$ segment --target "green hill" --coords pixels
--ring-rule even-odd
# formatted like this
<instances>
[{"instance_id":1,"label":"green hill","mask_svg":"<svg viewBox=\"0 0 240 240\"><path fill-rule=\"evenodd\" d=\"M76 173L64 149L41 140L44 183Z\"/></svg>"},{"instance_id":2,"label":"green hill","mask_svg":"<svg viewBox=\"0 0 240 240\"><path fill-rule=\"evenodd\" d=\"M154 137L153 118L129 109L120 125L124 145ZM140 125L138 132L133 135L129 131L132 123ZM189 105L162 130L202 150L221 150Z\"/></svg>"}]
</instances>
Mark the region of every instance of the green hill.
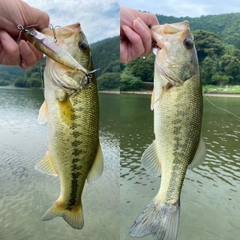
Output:
<instances>
[{"instance_id":1,"label":"green hill","mask_svg":"<svg viewBox=\"0 0 240 240\"><path fill-rule=\"evenodd\" d=\"M92 55L95 68L99 68L100 69L97 73L99 89L115 89L113 90L119 89L119 76L120 72L119 63L119 37L116 37L105 39L101 41L94 43L90 45ZM39 63L30 70L27 73L16 66L12 67L8 67L0 65L0 86L10 85L20 87L43 87L43 72L45 65L45 57Z\"/></svg>"},{"instance_id":2,"label":"green hill","mask_svg":"<svg viewBox=\"0 0 240 240\"><path fill-rule=\"evenodd\" d=\"M240 13L225 14L203 16L196 18L184 17L178 18L171 16L157 15L160 24L180 22L188 19L191 30L194 36L196 48L198 53L199 62L201 69L202 80L204 85L240 85L240 32L239 28L240 20ZM143 82L153 82L153 68L154 58L151 53L146 59L139 58L134 61L130 62L123 67L125 67L121 74L120 85L121 90L138 90L142 88Z\"/></svg>"},{"instance_id":3,"label":"green hill","mask_svg":"<svg viewBox=\"0 0 240 240\"><path fill-rule=\"evenodd\" d=\"M161 24L168 23L180 22L185 20L189 21L191 29L194 35L200 63L203 81L204 84L213 84L217 85L228 84L240 84L240 32L239 28L240 22L240 13L225 14L203 16L196 18L184 17L178 18L171 16L157 15L158 19ZM154 56L150 55L145 59L140 58L127 64L121 64L119 60L119 36L110 38L91 44L91 51L95 68L101 69L97 72L98 84L99 90L119 89L119 78L121 70L121 76L120 81L122 89L138 89L142 87L142 83L146 81L149 82L153 81L153 66ZM0 85L13 85L23 87L42 87L42 74L45 63L44 58L42 62L26 73L17 67L10 67L0 66Z\"/></svg>"},{"instance_id":4,"label":"green hill","mask_svg":"<svg viewBox=\"0 0 240 240\"><path fill-rule=\"evenodd\" d=\"M184 17L178 18L171 16L157 15L160 24L169 23L182 22L180 21L188 20L192 31L197 30L205 30L211 32L212 32L218 35L224 43L233 44L236 48L240 49L240 33L239 29L240 21L240 13L228 13L230 14L209 15L203 16L196 18Z\"/></svg>"}]
</instances>

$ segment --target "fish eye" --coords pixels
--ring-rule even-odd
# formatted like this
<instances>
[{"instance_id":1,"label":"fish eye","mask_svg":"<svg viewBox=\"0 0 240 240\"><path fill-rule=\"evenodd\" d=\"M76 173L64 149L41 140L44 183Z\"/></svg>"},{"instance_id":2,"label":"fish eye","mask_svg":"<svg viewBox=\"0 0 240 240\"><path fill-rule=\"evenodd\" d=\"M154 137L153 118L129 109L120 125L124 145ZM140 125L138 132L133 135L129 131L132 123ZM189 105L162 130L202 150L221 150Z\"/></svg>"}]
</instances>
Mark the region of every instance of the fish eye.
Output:
<instances>
[{"instance_id":1,"label":"fish eye","mask_svg":"<svg viewBox=\"0 0 240 240\"><path fill-rule=\"evenodd\" d=\"M82 41L83 42L79 42L79 44L78 44L80 49L84 51L87 49L88 49L88 44L86 42Z\"/></svg>"},{"instance_id":2,"label":"fish eye","mask_svg":"<svg viewBox=\"0 0 240 240\"><path fill-rule=\"evenodd\" d=\"M192 40L190 39L185 39L183 43L186 48L188 49L192 49L194 44Z\"/></svg>"}]
</instances>

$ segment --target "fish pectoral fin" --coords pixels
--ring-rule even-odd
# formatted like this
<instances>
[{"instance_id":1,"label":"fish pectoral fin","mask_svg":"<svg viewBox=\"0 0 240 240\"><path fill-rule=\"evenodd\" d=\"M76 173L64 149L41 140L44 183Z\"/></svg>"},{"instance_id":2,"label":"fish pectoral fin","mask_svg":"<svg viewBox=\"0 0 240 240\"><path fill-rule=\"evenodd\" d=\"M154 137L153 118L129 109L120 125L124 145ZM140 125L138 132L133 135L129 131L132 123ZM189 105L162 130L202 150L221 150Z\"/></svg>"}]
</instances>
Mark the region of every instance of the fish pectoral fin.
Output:
<instances>
[{"instance_id":1,"label":"fish pectoral fin","mask_svg":"<svg viewBox=\"0 0 240 240\"><path fill-rule=\"evenodd\" d=\"M152 144L145 150L141 158L141 161L143 166L151 175L156 176L160 176L161 172L161 165L160 160L158 157L157 152L156 141L154 140Z\"/></svg>"},{"instance_id":2,"label":"fish pectoral fin","mask_svg":"<svg viewBox=\"0 0 240 240\"><path fill-rule=\"evenodd\" d=\"M55 169L51 158L48 150L46 154L44 157L39 163L35 165L35 169L43 173L54 176L58 176L58 174Z\"/></svg>"},{"instance_id":3,"label":"fish pectoral fin","mask_svg":"<svg viewBox=\"0 0 240 240\"><path fill-rule=\"evenodd\" d=\"M200 139L199 145L196 152L192 162L189 164L188 168L192 170L194 168L200 165L201 164L202 164L206 157L206 149L204 141L202 137Z\"/></svg>"},{"instance_id":4,"label":"fish pectoral fin","mask_svg":"<svg viewBox=\"0 0 240 240\"><path fill-rule=\"evenodd\" d=\"M93 164L91 168L89 174L88 172L87 182L90 184L94 183L102 174L104 165L103 156L100 144L99 142L97 153Z\"/></svg>"},{"instance_id":5,"label":"fish pectoral fin","mask_svg":"<svg viewBox=\"0 0 240 240\"><path fill-rule=\"evenodd\" d=\"M43 124L47 122L48 120L48 110L47 101L45 100L41 106L39 112L38 118L38 122L39 124Z\"/></svg>"},{"instance_id":6,"label":"fish pectoral fin","mask_svg":"<svg viewBox=\"0 0 240 240\"><path fill-rule=\"evenodd\" d=\"M82 206L77 206L71 209L67 209L63 207L64 205L58 200L51 208L47 210L47 211L42 218L43 222L44 221L50 220L56 217L63 217L64 220L71 226L76 229L82 229L84 225L84 221L83 217Z\"/></svg>"}]
</instances>

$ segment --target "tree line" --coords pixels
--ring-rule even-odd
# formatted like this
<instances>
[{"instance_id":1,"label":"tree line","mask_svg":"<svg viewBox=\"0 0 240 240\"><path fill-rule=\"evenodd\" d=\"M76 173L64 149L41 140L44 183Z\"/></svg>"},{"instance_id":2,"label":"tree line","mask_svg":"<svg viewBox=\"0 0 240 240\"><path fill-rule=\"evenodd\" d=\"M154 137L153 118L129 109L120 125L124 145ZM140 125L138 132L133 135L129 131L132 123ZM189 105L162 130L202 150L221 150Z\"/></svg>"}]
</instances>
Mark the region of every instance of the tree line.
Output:
<instances>
[{"instance_id":1,"label":"tree line","mask_svg":"<svg viewBox=\"0 0 240 240\"><path fill-rule=\"evenodd\" d=\"M94 68L99 69L96 73L98 81L98 86L99 90L119 90L120 63L119 58L119 37L118 36L106 39L97 42L90 45L91 53L93 58ZM17 87L34 88L39 88L43 87L43 73L46 63L46 58L43 58L40 62L27 72L22 70L18 67L12 67L0 66L0 86L7 86L9 85Z\"/></svg>"},{"instance_id":2,"label":"tree line","mask_svg":"<svg viewBox=\"0 0 240 240\"><path fill-rule=\"evenodd\" d=\"M203 84L220 85L229 84L234 85L240 84L240 33L239 29L240 21L240 13L233 13L231 14L226 14L202 16L197 18L183 17L185 18L178 18L171 16L157 15L158 19L161 24L179 22L188 20L195 39L196 49L197 49ZM152 82L154 73L153 69L155 56L151 54L144 59L140 58L127 64L120 63L119 58L119 36L106 39L90 45L95 68L101 69L96 72L98 81L98 86L99 90L119 90L119 86L121 90L137 90L142 88L144 82ZM8 67L0 66L0 85L10 85L20 87L34 87L38 88L43 86L43 72L45 65L45 58L29 71L25 72L17 67Z\"/></svg>"},{"instance_id":3,"label":"tree line","mask_svg":"<svg viewBox=\"0 0 240 240\"><path fill-rule=\"evenodd\" d=\"M173 23L188 20L194 37L195 45L197 50L203 85L240 85L240 32L237 27L240 23L240 13L234 14L222 14L218 15L202 16L198 18L191 18L187 17L183 18L178 18L170 16L157 15L158 19L161 24L168 23ZM121 91L128 90L140 90L143 86L143 82L153 82L154 66L155 55L151 54L145 58L139 58L126 64L121 66L120 87Z\"/></svg>"}]
</instances>

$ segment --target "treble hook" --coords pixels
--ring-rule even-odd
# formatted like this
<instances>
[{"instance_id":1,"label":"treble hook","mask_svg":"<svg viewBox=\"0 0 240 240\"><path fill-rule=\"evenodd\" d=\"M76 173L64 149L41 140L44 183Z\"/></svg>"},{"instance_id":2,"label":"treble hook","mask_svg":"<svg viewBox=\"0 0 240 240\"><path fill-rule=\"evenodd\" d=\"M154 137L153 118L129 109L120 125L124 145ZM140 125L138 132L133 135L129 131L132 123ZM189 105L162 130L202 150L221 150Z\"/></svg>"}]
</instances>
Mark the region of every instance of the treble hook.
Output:
<instances>
[{"instance_id":1,"label":"treble hook","mask_svg":"<svg viewBox=\"0 0 240 240\"><path fill-rule=\"evenodd\" d=\"M24 27L20 24L18 25L17 26L17 27L19 30L20 31L18 36L17 43L21 42L20 41L21 36L23 31L24 31Z\"/></svg>"},{"instance_id":2,"label":"treble hook","mask_svg":"<svg viewBox=\"0 0 240 240\"><path fill-rule=\"evenodd\" d=\"M22 33L25 32L30 31L28 29L33 27L37 27L39 25L35 24L24 27L20 24L18 24L17 27L19 31L20 31L18 36L17 43L19 43L21 38Z\"/></svg>"},{"instance_id":3,"label":"treble hook","mask_svg":"<svg viewBox=\"0 0 240 240\"><path fill-rule=\"evenodd\" d=\"M51 25L50 23L50 28L53 32L54 38L54 42L57 43L56 31L55 30L56 27L53 27L52 23Z\"/></svg>"}]
</instances>

